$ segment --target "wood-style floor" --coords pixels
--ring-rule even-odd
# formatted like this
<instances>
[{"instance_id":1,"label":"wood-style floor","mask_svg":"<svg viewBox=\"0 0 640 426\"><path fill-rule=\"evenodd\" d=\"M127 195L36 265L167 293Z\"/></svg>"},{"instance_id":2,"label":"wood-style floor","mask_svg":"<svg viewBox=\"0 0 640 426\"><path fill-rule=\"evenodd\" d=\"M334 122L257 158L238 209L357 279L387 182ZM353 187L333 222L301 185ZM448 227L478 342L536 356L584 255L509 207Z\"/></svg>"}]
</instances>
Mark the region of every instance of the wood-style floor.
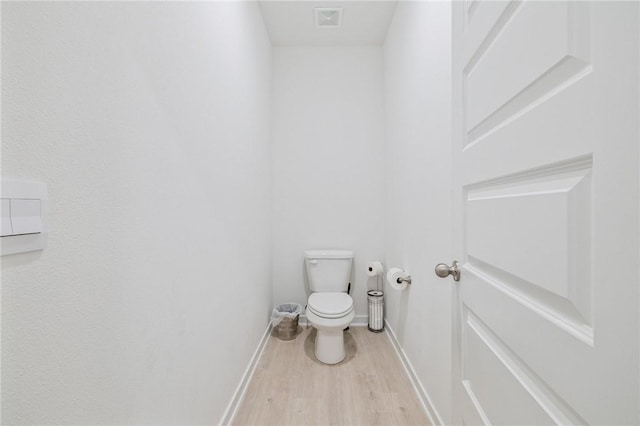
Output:
<instances>
[{"instance_id":1,"label":"wood-style floor","mask_svg":"<svg viewBox=\"0 0 640 426\"><path fill-rule=\"evenodd\" d=\"M426 425L430 424L413 388L386 334L370 332L366 327L352 327L345 332L346 358L339 364L331 366L320 363L314 358L315 328L299 327L299 333L296 339L291 341L281 341L273 333L270 337L244 398L233 421L233 425Z\"/></svg>"}]
</instances>

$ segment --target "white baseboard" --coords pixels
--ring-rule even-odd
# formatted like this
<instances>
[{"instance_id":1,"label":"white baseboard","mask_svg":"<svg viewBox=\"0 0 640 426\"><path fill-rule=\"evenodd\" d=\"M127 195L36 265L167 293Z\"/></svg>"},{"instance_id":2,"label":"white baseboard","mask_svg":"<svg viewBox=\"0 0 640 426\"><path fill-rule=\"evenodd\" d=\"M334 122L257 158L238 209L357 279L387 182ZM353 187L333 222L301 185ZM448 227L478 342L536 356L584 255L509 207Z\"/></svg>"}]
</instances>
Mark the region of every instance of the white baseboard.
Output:
<instances>
[{"instance_id":1,"label":"white baseboard","mask_svg":"<svg viewBox=\"0 0 640 426\"><path fill-rule=\"evenodd\" d=\"M418 377L407 356L400 344L393 330L385 318L385 327L389 338L415 390L432 425L437 426L444 425L442 418L439 414L432 401Z\"/></svg>"},{"instance_id":2,"label":"white baseboard","mask_svg":"<svg viewBox=\"0 0 640 426\"><path fill-rule=\"evenodd\" d=\"M230 425L233 420L241 403L244 398L247 388L255 371L258 361L262 355L271 332L271 324L270 321L253 355L231 400L219 423L221 425Z\"/></svg>"},{"instance_id":3,"label":"white baseboard","mask_svg":"<svg viewBox=\"0 0 640 426\"><path fill-rule=\"evenodd\" d=\"M361 326L368 326L368 315L356 315L350 326L358 327ZM301 325L305 325L305 327L308 323L307 319L305 315L301 315L299 319L299 324Z\"/></svg>"},{"instance_id":4,"label":"white baseboard","mask_svg":"<svg viewBox=\"0 0 640 426\"><path fill-rule=\"evenodd\" d=\"M352 323L351 322L351 326L368 326L368 315L356 315Z\"/></svg>"}]
</instances>

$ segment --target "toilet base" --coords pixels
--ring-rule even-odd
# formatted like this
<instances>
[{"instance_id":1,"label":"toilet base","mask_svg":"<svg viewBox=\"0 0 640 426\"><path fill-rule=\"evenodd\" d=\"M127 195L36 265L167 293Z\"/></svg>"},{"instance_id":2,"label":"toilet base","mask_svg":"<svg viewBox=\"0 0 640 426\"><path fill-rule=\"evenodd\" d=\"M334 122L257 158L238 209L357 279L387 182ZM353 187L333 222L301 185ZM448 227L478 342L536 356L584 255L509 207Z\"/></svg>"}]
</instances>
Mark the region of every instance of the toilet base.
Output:
<instances>
[{"instance_id":1,"label":"toilet base","mask_svg":"<svg viewBox=\"0 0 640 426\"><path fill-rule=\"evenodd\" d=\"M321 362L327 364L337 364L344 360L346 355L344 343L344 331L342 330L317 330L315 345L315 357Z\"/></svg>"},{"instance_id":2,"label":"toilet base","mask_svg":"<svg viewBox=\"0 0 640 426\"><path fill-rule=\"evenodd\" d=\"M308 310L306 314L309 322L317 331L315 343L315 355L318 361L327 364L337 364L344 360L346 355L344 341L344 329L350 325L356 315L353 310L343 318L331 318L331 319L320 317Z\"/></svg>"}]
</instances>

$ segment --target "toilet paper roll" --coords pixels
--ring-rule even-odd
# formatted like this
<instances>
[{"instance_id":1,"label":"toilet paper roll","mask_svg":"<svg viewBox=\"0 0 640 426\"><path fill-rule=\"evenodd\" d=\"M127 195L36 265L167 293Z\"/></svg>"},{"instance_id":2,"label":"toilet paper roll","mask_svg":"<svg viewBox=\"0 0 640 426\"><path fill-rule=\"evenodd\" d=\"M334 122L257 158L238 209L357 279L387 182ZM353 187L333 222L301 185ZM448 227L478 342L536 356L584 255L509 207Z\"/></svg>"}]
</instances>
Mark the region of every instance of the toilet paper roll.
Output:
<instances>
[{"instance_id":1,"label":"toilet paper roll","mask_svg":"<svg viewBox=\"0 0 640 426\"><path fill-rule=\"evenodd\" d=\"M387 280L393 289L398 290L404 290L407 286L407 282L402 281L398 283L398 278L406 279L409 275L399 268L390 268L387 274Z\"/></svg>"},{"instance_id":2,"label":"toilet paper roll","mask_svg":"<svg viewBox=\"0 0 640 426\"><path fill-rule=\"evenodd\" d=\"M372 261L367 263L367 275L371 277L377 276L383 274L383 266L381 262L379 261Z\"/></svg>"}]
</instances>

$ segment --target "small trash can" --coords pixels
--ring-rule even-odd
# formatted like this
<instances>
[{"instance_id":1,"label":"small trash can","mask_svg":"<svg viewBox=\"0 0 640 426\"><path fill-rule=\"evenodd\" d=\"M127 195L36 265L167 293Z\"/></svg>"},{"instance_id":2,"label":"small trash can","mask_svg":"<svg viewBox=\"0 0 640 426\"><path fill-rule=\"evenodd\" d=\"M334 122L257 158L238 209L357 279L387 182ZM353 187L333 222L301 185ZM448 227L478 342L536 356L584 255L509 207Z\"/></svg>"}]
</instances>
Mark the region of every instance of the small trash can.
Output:
<instances>
[{"instance_id":1,"label":"small trash can","mask_svg":"<svg viewBox=\"0 0 640 426\"><path fill-rule=\"evenodd\" d=\"M272 316L272 326L276 328L279 339L284 340L292 340L296 338L299 319L302 309L301 305L292 303L287 303L278 305L273 309Z\"/></svg>"},{"instance_id":2,"label":"small trash can","mask_svg":"<svg viewBox=\"0 0 640 426\"><path fill-rule=\"evenodd\" d=\"M373 332L379 332L383 331L384 327L384 309L383 292L376 290L371 290L367 292L368 298L368 318L369 316L368 325L368 329Z\"/></svg>"}]
</instances>

